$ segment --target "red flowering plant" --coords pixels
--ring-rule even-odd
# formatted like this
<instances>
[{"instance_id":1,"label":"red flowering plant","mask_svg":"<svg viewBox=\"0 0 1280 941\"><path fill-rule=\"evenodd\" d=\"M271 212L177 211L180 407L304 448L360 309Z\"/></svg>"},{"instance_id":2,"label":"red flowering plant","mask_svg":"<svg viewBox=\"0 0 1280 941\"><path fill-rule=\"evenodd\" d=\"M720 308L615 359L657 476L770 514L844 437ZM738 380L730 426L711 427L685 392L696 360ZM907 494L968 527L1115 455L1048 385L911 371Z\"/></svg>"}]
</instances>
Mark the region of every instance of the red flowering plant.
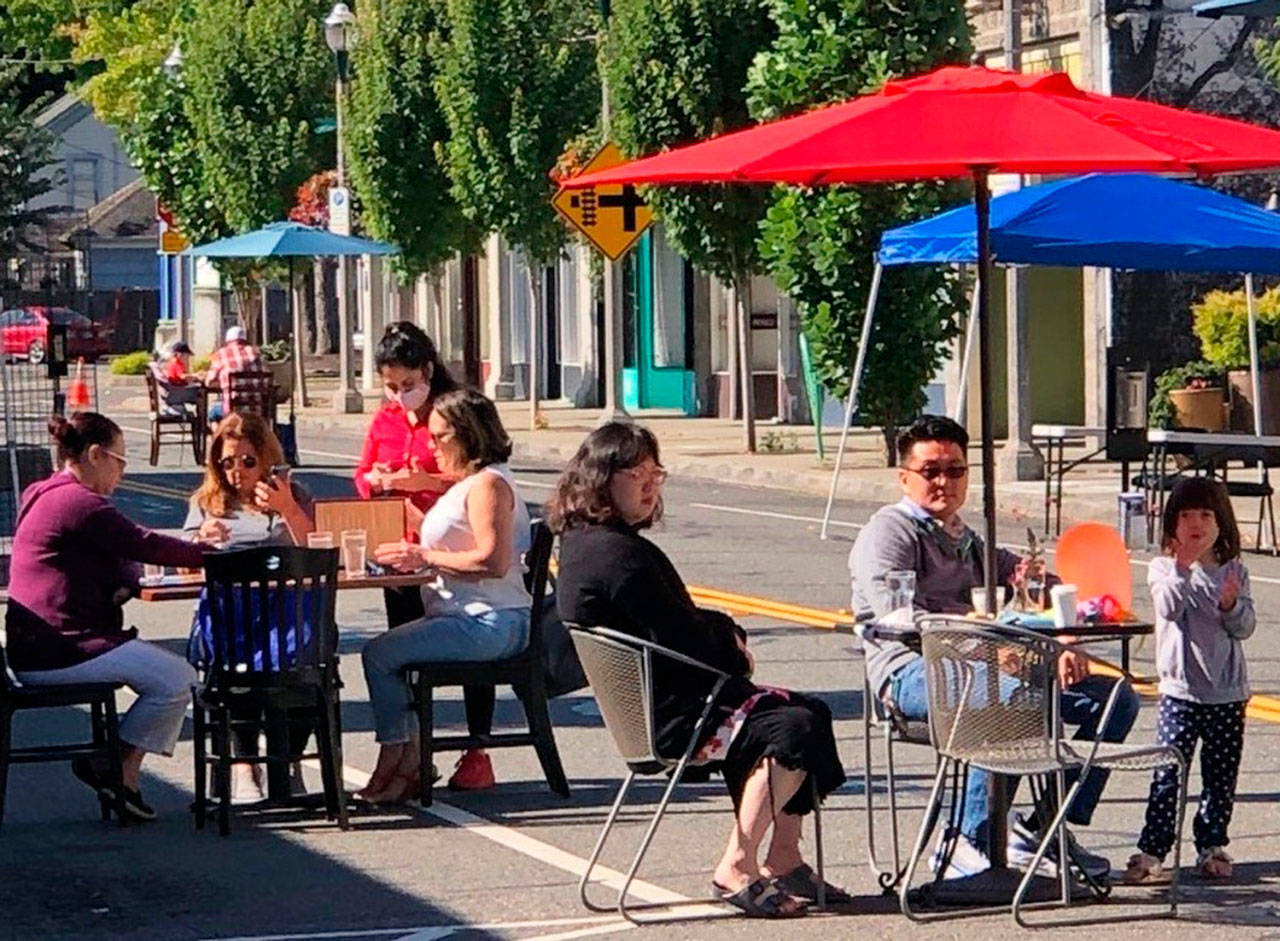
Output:
<instances>
[{"instance_id":1,"label":"red flowering plant","mask_svg":"<svg viewBox=\"0 0 1280 941\"><path fill-rule=\"evenodd\" d=\"M288 218L292 221L320 228L327 228L329 221L328 199L330 189L337 185L337 171L330 170L318 173L307 179L297 190L295 206L290 210Z\"/></svg>"}]
</instances>

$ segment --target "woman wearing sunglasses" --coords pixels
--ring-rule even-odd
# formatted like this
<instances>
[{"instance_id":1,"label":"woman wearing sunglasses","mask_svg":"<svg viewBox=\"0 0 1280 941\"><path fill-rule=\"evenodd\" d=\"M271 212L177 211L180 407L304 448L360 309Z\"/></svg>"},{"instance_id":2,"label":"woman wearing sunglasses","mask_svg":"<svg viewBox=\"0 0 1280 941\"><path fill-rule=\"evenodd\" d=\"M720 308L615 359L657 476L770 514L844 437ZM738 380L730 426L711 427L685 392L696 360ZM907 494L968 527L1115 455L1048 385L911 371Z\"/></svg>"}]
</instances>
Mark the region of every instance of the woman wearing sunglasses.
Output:
<instances>
[{"instance_id":1,"label":"woman wearing sunglasses","mask_svg":"<svg viewBox=\"0 0 1280 941\"><path fill-rule=\"evenodd\" d=\"M122 430L109 418L94 412L78 412L68 418L53 416L48 425L57 446L60 471L28 487L22 497L13 543L6 620L8 662L22 683L35 686L118 681L139 695L121 722L125 812L141 820L156 816L139 793L140 766L145 753L173 754L196 673L181 657L137 638L137 629L124 627L122 606L137 590L141 563L197 568L202 565L203 546L143 529L121 514L109 498L121 481L127 464ZM72 762L72 771L104 799L114 799L104 767L82 757Z\"/></svg>"},{"instance_id":2,"label":"woman wearing sunglasses","mask_svg":"<svg viewBox=\"0 0 1280 941\"><path fill-rule=\"evenodd\" d=\"M233 413L221 422L207 454L204 482L192 497L184 530L197 539L211 542L222 548L240 548L257 545L304 545L307 534L314 529L313 504L310 496L300 484L272 474L272 468L284 463L283 448L265 418L253 413ZM257 755L263 702L247 694L243 703L231 709L236 753L245 756ZM258 801L264 798L262 765L233 764L232 797L236 803ZM196 665L207 664L211 626L207 602L203 597L196 611L188 657ZM290 721L290 754L300 755L315 724L309 716ZM294 764L295 785L301 785L300 767Z\"/></svg>"}]
</instances>

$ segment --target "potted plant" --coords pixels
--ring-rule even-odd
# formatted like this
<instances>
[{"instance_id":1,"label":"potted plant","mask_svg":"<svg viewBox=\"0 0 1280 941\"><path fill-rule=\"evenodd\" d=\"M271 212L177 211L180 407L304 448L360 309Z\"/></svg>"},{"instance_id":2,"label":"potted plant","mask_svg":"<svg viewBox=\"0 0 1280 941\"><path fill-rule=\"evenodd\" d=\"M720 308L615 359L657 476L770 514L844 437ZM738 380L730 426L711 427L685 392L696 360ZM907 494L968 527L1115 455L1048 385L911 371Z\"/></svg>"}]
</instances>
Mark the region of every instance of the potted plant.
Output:
<instances>
[{"instance_id":1,"label":"potted plant","mask_svg":"<svg viewBox=\"0 0 1280 941\"><path fill-rule=\"evenodd\" d=\"M1156 389L1149 406L1149 422L1152 427L1167 428L1173 427L1192 428L1208 431L1222 431L1226 426L1226 406L1223 369L1209 362L1195 361L1167 370L1156 378Z\"/></svg>"},{"instance_id":2,"label":"potted plant","mask_svg":"<svg viewBox=\"0 0 1280 941\"><path fill-rule=\"evenodd\" d=\"M260 349L265 368L271 372L276 390L276 403L286 403L293 394L295 375L292 360L292 350L290 341L281 339L263 344Z\"/></svg>"},{"instance_id":3,"label":"potted plant","mask_svg":"<svg viewBox=\"0 0 1280 941\"><path fill-rule=\"evenodd\" d=\"M1254 432L1253 383L1251 374L1247 298L1241 291L1211 291L1192 306L1194 330L1201 344L1204 360L1225 370L1231 401L1230 426L1235 431ZM1255 299L1259 368L1259 387L1263 408L1263 434L1280 434L1280 288L1274 288L1263 293Z\"/></svg>"}]
</instances>

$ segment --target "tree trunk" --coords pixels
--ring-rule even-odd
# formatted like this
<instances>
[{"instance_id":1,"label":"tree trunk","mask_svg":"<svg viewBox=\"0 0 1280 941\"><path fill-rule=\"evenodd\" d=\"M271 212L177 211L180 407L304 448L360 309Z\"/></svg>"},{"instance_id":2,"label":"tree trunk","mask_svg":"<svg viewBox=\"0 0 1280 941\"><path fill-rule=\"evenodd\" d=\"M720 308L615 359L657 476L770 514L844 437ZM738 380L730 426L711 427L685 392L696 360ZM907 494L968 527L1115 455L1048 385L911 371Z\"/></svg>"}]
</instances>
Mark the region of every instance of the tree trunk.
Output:
<instances>
[{"instance_id":1,"label":"tree trunk","mask_svg":"<svg viewBox=\"0 0 1280 941\"><path fill-rule=\"evenodd\" d=\"M543 289L541 281L542 267L531 259L527 259L526 269L528 273L531 291L531 303L528 336L528 390L530 406L530 430L538 430L538 412L540 328L543 314Z\"/></svg>"},{"instance_id":2,"label":"tree trunk","mask_svg":"<svg viewBox=\"0 0 1280 941\"><path fill-rule=\"evenodd\" d=\"M897 466L896 453L896 448L897 428L896 424L890 422L883 425L881 429L885 447L886 461L886 467L893 468Z\"/></svg>"},{"instance_id":3,"label":"tree trunk","mask_svg":"<svg viewBox=\"0 0 1280 941\"><path fill-rule=\"evenodd\" d=\"M294 361L294 384L301 407L307 407L305 355L308 348L306 324L306 298L309 294L306 277L296 281L293 267L293 259L290 259L290 282L291 294L290 299L292 354Z\"/></svg>"},{"instance_id":4,"label":"tree trunk","mask_svg":"<svg viewBox=\"0 0 1280 941\"><path fill-rule=\"evenodd\" d=\"M750 317L752 304L751 279L749 274L739 274L735 279L734 291L739 340L738 345L740 359L741 393L744 439L744 445L747 453L754 453L756 449L754 384L752 370L752 332Z\"/></svg>"},{"instance_id":5,"label":"tree trunk","mask_svg":"<svg viewBox=\"0 0 1280 941\"><path fill-rule=\"evenodd\" d=\"M305 273L299 278L298 287L302 304L301 308L302 316L300 339L300 348L307 353L314 351L314 342L317 304L316 299L316 289L318 262L313 261L309 273Z\"/></svg>"},{"instance_id":6,"label":"tree trunk","mask_svg":"<svg viewBox=\"0 0 1280 941\"><path fill-rule=\"evenodd\" d=\"M261 293L253 283L238 283L233 286L233 293L237 302L237 313L238 323L246 332L249 342L254 345L259 345L260 320L259 311L261 304Z\"/></svg>"},{"instance_id":7,"label":"tree trunk","mask_svg":"<svg viewBox=\"0 0 1280 941\"><path fill-rule=\"evenodd\" d=\"M326 258L321 260L317 267L316 283L317 303L315 340L314 350L316 355L323 355L335 352L333 338L337 331L336 264L332 259Z\"/></svg>"}]
</instances>

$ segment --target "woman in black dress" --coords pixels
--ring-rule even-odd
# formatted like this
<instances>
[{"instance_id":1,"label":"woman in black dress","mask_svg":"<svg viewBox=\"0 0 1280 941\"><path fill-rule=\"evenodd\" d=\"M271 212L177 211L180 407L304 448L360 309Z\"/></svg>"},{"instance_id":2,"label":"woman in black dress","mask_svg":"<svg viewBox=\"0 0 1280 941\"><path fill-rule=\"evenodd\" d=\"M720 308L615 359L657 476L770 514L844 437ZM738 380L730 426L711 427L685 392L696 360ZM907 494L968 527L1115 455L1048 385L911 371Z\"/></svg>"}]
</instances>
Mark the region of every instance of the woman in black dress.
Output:
<instances>
[{"instance_id":1,"label":"woman in black dress","mask_svg":"<svg viewBox=\"0 0 1280 941\"><path fill-rule=\"evenodd\" d=\"M697 608L666 554L639 533L662 517L661 486L666 477L653 434L636 424L614 422L600 427L587 438L563 473L549 507L550 524L562 537L556 596L562 620L582 625L607 627L664 645L729 674L695 754L718 764L733 798L736 818L726 849L713 874L713 888L721 897L756 917L787 917L803 914L807 901L817 898L817 876L800 855L801 817L813 809L813 782L823 798L846 780L836 750L829 709L821 700L752 683L754 664L743 629L723 613ZM706 672L657 659L654 668L656 729L660 754L676 758L684 752L714 680ZM771 824L774 832L763 864L758 861L759 848ZM829 901L849 900L844 892L829 886Z\"/></svg>"}]
</instances>

